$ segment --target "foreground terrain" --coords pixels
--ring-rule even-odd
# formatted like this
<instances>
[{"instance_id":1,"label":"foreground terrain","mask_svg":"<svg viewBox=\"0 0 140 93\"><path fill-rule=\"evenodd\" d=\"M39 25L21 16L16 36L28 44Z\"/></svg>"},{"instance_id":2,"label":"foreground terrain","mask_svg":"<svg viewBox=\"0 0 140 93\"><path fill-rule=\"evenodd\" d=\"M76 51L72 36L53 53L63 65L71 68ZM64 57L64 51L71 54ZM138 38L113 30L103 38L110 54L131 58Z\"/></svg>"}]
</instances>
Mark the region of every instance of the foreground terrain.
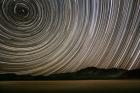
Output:
<instances>
[{"instance_id":1,"label":"foreground terrain","mask_svg":"<svg viewBox=\"0 0 140 93\"><path fill-rule=\"evenodd\" d=\"M28 92L29 93L48 93L62 93L67 92L71 93L76 92L74 93L79 92L77 93L81 92L83 93L92 92L97 93L101 92L118 93L139 93L140 89L140 80L60 80L58 81L0 81L0 93L5 93L10 92L15 93L15 92L19 93L23 92L22 93Z\"/></svg>"}]
</instances>

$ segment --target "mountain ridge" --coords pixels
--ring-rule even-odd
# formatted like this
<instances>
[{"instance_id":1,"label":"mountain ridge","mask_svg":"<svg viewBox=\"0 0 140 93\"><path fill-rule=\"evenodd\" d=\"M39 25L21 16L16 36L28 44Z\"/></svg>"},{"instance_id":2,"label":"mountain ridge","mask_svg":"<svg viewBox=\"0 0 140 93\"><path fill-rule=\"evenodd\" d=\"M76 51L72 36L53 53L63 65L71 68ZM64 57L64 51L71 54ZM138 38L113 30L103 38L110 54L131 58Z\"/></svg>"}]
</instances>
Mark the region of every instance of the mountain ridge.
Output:
<instances>
[{"instance_id":1,"label":"mountain ridge","mask_svg":"<svg viewBox=\"0 0 140 93\"><path fill-rule=\"evenodd\" d=\"M24 75L8 74L0 74L0 80L101 80L108 79L106 80L111 79L109 80L114 79L140 79L140 69L128 70L114 68L108 69L103 69L92 67L87 67L89 68L82 69L78 71L74 72L56 74L52 74L48 76L44 76L40 75L38 76Z\"/></svg>"}]
</instances>

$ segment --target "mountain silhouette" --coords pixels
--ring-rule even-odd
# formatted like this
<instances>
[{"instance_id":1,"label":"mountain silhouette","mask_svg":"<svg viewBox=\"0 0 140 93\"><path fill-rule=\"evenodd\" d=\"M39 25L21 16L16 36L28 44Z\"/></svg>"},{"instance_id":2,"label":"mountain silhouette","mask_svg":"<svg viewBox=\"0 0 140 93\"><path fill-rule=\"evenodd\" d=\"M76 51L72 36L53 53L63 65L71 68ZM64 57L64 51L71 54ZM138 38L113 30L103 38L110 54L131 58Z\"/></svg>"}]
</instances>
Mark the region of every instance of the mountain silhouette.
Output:
<instances>
[{"instance_id":1,"label":"mountain silhouette","mask_svg":"<svg viewBox=\"0 0 140 93\"><path fill-rule=\"evenodd\" d=\"M52 74L48 76L44 76L40 75L38 76L24 75L8 74L0 74L0 80L101 80L108 79L106 80L111 79L140 79L140 69L130 70L118 69L114 68L110 69L102 69L93 67L90 67L83 69L76 72L67 73L53 74Z\"/></svg>"}]
</instances>

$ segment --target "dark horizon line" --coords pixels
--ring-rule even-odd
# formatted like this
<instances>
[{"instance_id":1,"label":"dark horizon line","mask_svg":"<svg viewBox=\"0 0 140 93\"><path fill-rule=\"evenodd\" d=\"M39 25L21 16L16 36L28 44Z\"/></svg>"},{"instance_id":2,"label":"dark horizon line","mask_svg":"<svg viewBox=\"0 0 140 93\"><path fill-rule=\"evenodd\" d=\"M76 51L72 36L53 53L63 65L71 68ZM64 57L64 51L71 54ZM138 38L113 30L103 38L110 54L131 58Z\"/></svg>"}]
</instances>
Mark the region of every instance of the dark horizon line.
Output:
<instances>
[{"instance_id":1,"label":"dark horizon line","mask_svg":"<svg viewBox=\"0 0 140 93\"><path fill-rule=\"evenodd\" d=\"M140 69L128 70L114 68L106 69L102 69L94 67L89 67L84 69L78 70L80 71L66 73L52 74L48 76L38 75L39 76L25 75L18 75L13 73L1 74L0 75L0 80L99 80L104 79L102 80L115 79L140 79Z\"/></svg>"}]
</instances>

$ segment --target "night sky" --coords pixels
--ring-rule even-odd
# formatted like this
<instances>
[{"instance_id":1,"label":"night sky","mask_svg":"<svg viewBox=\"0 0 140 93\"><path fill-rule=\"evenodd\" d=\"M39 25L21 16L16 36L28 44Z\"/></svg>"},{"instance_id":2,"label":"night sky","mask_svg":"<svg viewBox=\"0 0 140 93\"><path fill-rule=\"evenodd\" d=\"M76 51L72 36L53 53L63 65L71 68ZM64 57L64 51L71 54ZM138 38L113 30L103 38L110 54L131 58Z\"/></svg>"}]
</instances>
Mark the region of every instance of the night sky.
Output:
<instances>
[{"instance_id":1,"label":"night sky","mask_svg":"<svg viewBox=\"0 0 140 93\"><path fill-rule=\"evenodd\" d=\"M73 72L81 69L89 67L105 68L114 68L130 70L140 68L140 0L0 0L0 73L14 73L19 74L42 75L47 75L57 73Z\"/></svg>"}]
</instances>

